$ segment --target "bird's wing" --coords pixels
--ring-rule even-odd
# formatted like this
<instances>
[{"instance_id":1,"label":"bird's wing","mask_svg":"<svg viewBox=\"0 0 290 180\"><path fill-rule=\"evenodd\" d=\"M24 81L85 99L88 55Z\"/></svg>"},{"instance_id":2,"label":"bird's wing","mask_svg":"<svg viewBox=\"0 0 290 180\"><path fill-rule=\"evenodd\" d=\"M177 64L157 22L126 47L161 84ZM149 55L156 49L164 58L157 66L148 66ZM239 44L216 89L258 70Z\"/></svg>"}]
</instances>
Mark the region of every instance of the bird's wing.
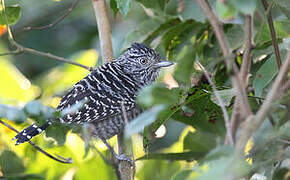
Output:
<instances>
[{"instance_id":1,"label":"bird's wing","mask_svg":"<svg viewBox=\"0 0 290 180\"><path fill-rule=\"evenodd\" d=\"M86 122L90 122L101 121L115 115L122 113L122 103L127 112L136 108L136 105L133 98L129 96L124 96L125 93L117 89L116 85L114 84L105 83L101 76L95 73L89 75L76 84L74 85L73 89L68 92L62 99L57 109L60 111L84 100L84 105L77 111L73 113L68 114L61 118L61 122L68 123L73 123L82 124Z\"/></svg>"}]
</instances>

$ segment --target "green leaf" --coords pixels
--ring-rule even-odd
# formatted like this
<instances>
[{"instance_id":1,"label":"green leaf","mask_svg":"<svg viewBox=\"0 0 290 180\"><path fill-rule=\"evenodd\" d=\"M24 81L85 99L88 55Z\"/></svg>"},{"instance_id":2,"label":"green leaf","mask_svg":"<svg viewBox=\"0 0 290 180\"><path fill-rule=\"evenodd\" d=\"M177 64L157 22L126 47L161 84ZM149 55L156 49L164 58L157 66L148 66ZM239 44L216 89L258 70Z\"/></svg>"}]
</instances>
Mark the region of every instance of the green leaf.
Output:
<instances>
[{"instance_id":1,"label":"green leaf","mask_svg":"<svg viewBox=\"0 0 290 180\"><path fill-rule=\"evenodd\" d=\"M166 161L155 160L152 160L148 161L143 161L142 164L142 170L138 171L136 177L141 180L169 180L176 172L180 170L181 166L179 162L173 161L170 162Z\"/></svg>"},{"instance_id":2,"label":"green leaf","mask_svg":"<svg viewBox=\"0 0 290 180\"><path fill-rule=\"evenodd\" d=\"M20 123L25 121L27 117L26 116L24 112L19 108L17 107L9 106L1 104L0 105L0 118L5 118L9 120L15 121L16 123Z\"/></svg>"},{"instance_id":3,"label":"green leaf","mask_svg":"<svg viewBox=\"0 0 290 180\"><path fill-rule=\"evenodd\" d=\"M231 179L233 178L229 177L230 174L234 174L238 177L242 177L244 175L249 172L250 167L248 163L242 159L239 158L232 154L231 155L222 157L216 160L211 161L207 161L204 163L208 165L207 171L203 171L199 176L194 179L199 180L218 179L222 180L223 179Z\"/></svg>"},{"instance_id":4,"label":"green leaf","mask_svg":"<svg viewBox=\"0 0 290 180\"><path fill-rule=\"evenodd\" d=\"M233 27L232 27L228 30L227 30L226 34L229 42L230 48L232 51L237 49L241 47L243 45L244 39L244 31L240 25L233 25Z\"/></svg>"},{"instance_id":5,"label":"green leaf","mask_svg":"<svg viewBox=\"0 0 290 180\"><path fill-rule=\"evenodd\" d=\"M289 20L290 20L290 1L286 0L278 0L276 1L275 1L280 9Z\"/></svg>"},{"instance_id":6,"label":"green leaf","mask_svg":"<svg viewBox=\"0 0 290 180\"><path fill-rule=\"evenodd\" d=\"M174 175L172 178L172 180L184 180L188 179L188 178L193 171L194 170L188 169L186 170L182 170Z\"/></svg>"},{"instance_id":7,"label":"green leaf","mask_svg":"<svg viewBox=\"0 0 290 180\"><path fill-rule=\"evenodd\" d=\"M233 147L227 146L217 146L217 147L213 149L207 154L203 160L203 162L215 160L219 159L223 157L227 157L234 153L234 151Z\"/></svg>"},{"instance_id":8,"label":"green leaf","mask_svg":"<svg viewBox=\"0 0 290 180\"><path fill-rule=\"evenodd\" d=\"M278 72L278 70L276 60L274 55L273 55L268 59L266 61L257 72L253 82L253 86L255 90L255 95L259 97L261 97L263 90L271 81L275 76Z\"/></svg>"},{"instance_id":9,"label":"green leaf","mask_svg":"<svg viewBox=\"0 0 290 180\"><path fill-rule=\"evenodd\" d=\"M201 159L200 158L205 155L205 152L191 151L188 152L176 153L151 153L147 154L144 156L137 159L135 160L142 160L153 159L166 160L170 160L174 161L179 160L185 160L189 161Z\"/></svg>"},{"instance_id":10,"label":"green leaf","mask_svg":"<svg viewBox=\"0 0 290 180\"><path fill-rule=\"evenodd\" d=\"M113 11L113 12L116 17L117 12L119 11L117 3L117 0L110 0L110 7Z\"/></svg>"},{"instance_id":11,"label":"green leaf","mask_svg":"<svg viewBox=\"0 0 290 180\"><path fill-rule=\"evenodd\" d=\"M132 134L137 133L143 131L144 127L152 123L156 120L157 115L165 108L164 105L158 105L144 112L136 118L133 120L128 124L126 124L124 132L126 138L130 137Z\"/></svg>"},{"instance_id":12,"label":"green leaf","mask_svg":"<svg viewBox=\"0 0 290 180\"><path fill-rule=\"evenodd\" d=\"M238 11L244 14L253 14L256 9L257 5L257 0L232 0L230 1Z\"/></svg>"},{"instance_id":13,"label":"green leaf","mask_svg":"<svg viewBox=\"0 0 290 180\"><path fill-rule=\"evenodd\" d=\"M190 83L190 78L192 74L193 70L193 65L196 57L196 53L193 47L188 46L184 46L181 52L178 54L177 59L178 64L176 70L174 74L174 79L178 81L179 83L186 84Z\"/></svg>"},{"instance_id":14,"label":"green leaf","mask_svg":"<svg viewBox=\"0 0 290 180\"><path fill-rule=\"evenodd\" d=\"M170 105L178 103L180 99L180 97L183 93L183 90L179 88L168 89L165 85L158 84L154 84L144 88L138 93L137 100L138 104L139 104L145 107L152 107L153 105L162 104Z\"/></svg>"},{"instance_id":15,"label":"green leaf","mask_svg":"<svg viewBox=\"0 0 290 180\"><path fill-rule=\"evenodd\" d=\"M220 90L218 91L217 92L221 98L223 103L225 106L229 106L233 97L235 96L234 91L234 89L228 89L224 90ZM219 102L218 102L217 98L213 92L211 96L212 97L210 97L213 102L219 106L220 106Z\"/></svg>"},{"instance_id":16,"label":"green leaf","mask_svg":"<svg viewBox=\"0 0 290 180\"><path fill-rule=\"evenodd\" d=\"M25 169L25 168L22 161L14 152L6 150L4 150L1 155L0 158L0 162L1 172L3 172L4 177L7 176L11 175L15 175L19 174L24 173Z\"/></svg>"},{"instance_id":17,"label":"green leaf","mask_svg":"<svg viewBox=\"0 0 290 180\"><path fill-rule=\"evenodd\" d=\"M27 116L30 117L34 118L38 123L43 123L45 122L49 119L55 116L54 115L55 110L53 108L43 105L40 101L36 100L37 101L32 101L26 104L24 108L23 109Z\"/></svg>"},{"instance_id":18,"label":"green leaf","mask_svg":"<svg viewBox=\"0 0 290 180\"><path fill-rule=\"evenodd\" d=\"M198 22L206 23L205 22L206 18L203 12L199 6L196 2L196 1L189 0L185 0L184 3L184 9L181 14L182 17L187 20L188 19L192 19Z\"/></svg>"},{"instance_id":19,"label":"green leaf","mask_svg":"<svg viewBox=\"0 0 290 180\"><path fill-rule=\"evenodd\" d=\"M224 19L227 20L233 19L236 15L237 13L235 8L233 4L228 2L229 1L224 2L220 1L217 1L216 6L219 16Z\"/></svg>"},{"instance_id":20,"label":"green leaf","mask_svg":"<svg viewBox=\"0 0 290 180\"><path fill-rule=\"evenodd\" d=\"M18 5L12 5L14 6L9 6L5 7L6 11L7 20L9 25L15 24L19 19L21 15L21 7ZM4 12L2 9L0 12L0 24L5 25L6 23L5 19Z\"/></svg>"},{"instance_id":21,"label":"green leaf","mask_svg":"<svg viewBox=\"0 0 290 180\"><path fill-rule=\"evenodd\" d=\"M149 33L145 40L143 41L145 44L149 44L155 39L159 36L163 34L165 32L170 28L181 23L182 22L178 19L177 18L173 19L170 19L166 21L154 30L153 32Z\"/></svg>"},{"instance_id":22,"label":"green leaf","mask_svg":"<svg viewBox=\"0 0 290 180\"><path fill-rule=\"evenodd\" d=\"M192 126L196 129L202 131L209 132L215 134L217 134L223 136L225 131L224 126L223 116L220 107L219 107L210 100L210 94L205 92L203 88L201 87L194 87L189 90L187 99L186 97L185 100L185 104L186 106L194 111L193 115L191 116L186 115L180 108L178 108L172 117L175 120L180 121L184 123Z\"/></svg>"},{"instance_id":23,"label":"green leaf","mask_svg":"<svg viewBox=\"0 0 290 180\"><path fill-rule=\"evenodd\" d=\"M59 123L54 123L53 126L49 126L46 130L45 132L47 137L52 137L55 141L56 139L57 144L60 146L64 145L64 144L66 140L66 138L67 132L71 130L71 127L70 126Z\"/></svg>"},{"instance_id":24,"label":"green leaf","mask_svg":"<svg viewBox=\"0 0 290 180\"><path fill-rule=\"evenodd\" d=\"M258 47L263 45L267 43L267 44L271 44L272 40L272 39L268 24L263 24L259 30L258 31L255 37L255 43L256 43ZM276 38L277 36L278 40L280 39L287 38L290 33L290 21L287 20L283 21L274 21L274 26L276 34Z\"/></svg>"},{"instance_id":25,"label":"green leaf","mask_svg":"<svg viewBox=\"0 0 290 180\"><path fill-rule=\"evenodd\" d=\"M162 15L164 12L165 7L166 3L170 0L135 0L145 6L147 8L151 9L156 13L160 15Z\"/></svg>"},{"instance_id":26,"label":"green leaf","mask_svg":"<svg viewBox=\"0 0 290 180\"><path fill-rule=\"evenodd\" d=\"M117 0L117 8L120 9L120 10L123 15L124 16L126 17L130 9L131 5L131 0Z\"/></svg>"},{"instance_id":27,"label":"green leaf","mask_svg":"<svg viewBox=\"0 0 290 180\"><path fill-rule=\"evenodd\" d=\"M194 133L190 132L188 133L184 139L183 146L184 144L184 150L187 150L200 152L204 152L204 154L208 152L216 146L215 138L216 136L212 134L210 134L206 132L195 131Z\"/></svg>"}]
</instances>

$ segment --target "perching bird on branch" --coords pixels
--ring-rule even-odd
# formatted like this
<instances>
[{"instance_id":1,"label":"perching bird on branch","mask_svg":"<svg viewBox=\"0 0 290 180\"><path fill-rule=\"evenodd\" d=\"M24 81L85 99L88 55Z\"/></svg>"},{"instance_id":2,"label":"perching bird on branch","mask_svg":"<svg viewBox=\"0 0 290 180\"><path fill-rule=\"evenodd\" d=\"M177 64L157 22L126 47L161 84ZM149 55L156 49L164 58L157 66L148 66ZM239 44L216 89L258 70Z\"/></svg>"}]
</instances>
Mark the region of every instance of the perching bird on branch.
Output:
<instances>
[{"instance_id":1,"label":"perching bird on branch","mask_svg":"<svg viewBox=\"0 0 290 180\"><path fill-rule=\"evenodd\" d=\"M62 98L57 110L60 111L73 105L81 101L85 100L84 106L76 112L66 115L60 119L60 123L73 124L82 124L89 123L93 125L95 130L94 135L101 139L107 145L106 140L119 133L123 130L125 124L123 108L129 122L142 112L141 111L136 104L135 99L138 91L143 87L150 84L156 80L161 67L167 67L172 65L174 63L167 61L161 61L161 57L152 49L142 44L137 43L133 43L131 47L123 53L120 57L109 63L105 64L92 72L80 81L74 85L72 89ZM40 127L34 124L26 128L15 136L13 140L16 140L16 145L23 143L45 130L49 125L53 126L53 121L49 121Z\"/></svg>"}]
</instances>

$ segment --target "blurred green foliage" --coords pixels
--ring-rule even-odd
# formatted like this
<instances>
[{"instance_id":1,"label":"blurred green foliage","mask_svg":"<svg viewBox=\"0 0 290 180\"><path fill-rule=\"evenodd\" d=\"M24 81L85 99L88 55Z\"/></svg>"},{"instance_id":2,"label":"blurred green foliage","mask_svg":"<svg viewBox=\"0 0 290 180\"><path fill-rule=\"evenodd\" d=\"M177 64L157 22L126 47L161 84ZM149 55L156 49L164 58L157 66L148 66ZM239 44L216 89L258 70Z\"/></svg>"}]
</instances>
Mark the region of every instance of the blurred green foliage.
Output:
<instances>
[{"instance_id":1,"label":"blurred green foliage","mask_svg":"<svg viewBox=\"0 0 290 180\"><path fill-rule=\"evenodd\" d=\"M114 52L116 57L133 42L142 42L154 48L165 58L178 63L175 67L164 70L156 83L143 89L138 96L137 101L146 111L125 127L125 134L132 138L137 168L136 179L172 179L176 180L193 179L227 179L230 171L248 178L257 173L270 179L289 179L289 161L290 157L289 140L289 112L290 92L284 98L275 102L267 119L248 144L246 151L249 160L245 161L236 155L233 148L223 144L225 137L225 125L222 112L210 87L195 62L197 58L210 72L229 113L232 113L234 95L218 44L213 32L199 6L192 0L108 0ZM0 56L0 118L20 130L34 122L40 124L51 118L56 118L61 115L54 111L64 93L73 85L89 73L88 71L76 66L61 63L50 59L29 54L22 54L14 56ZM47 130L45 134L35 137L32 141L50 152L73 158L74 164L61 164L48 158L31 147L28 143L15 147L10 140L16 134L1 125L0 132L0 178L11 179L116 179L113 168L105 163L92 146L96 147L105 155L110 156L104 145L98 141L92 141L91 147L80 136L80 132L71 127L59 124ZM20 44L68 58L84 65L96 67L102 63L98 54L99 46L98 34L93 9L90 1L81 1L71 14L58 24L48 29L24 31L25 27L49 24L63 14L73 1L6 0L7 18L15 38ZM243 48L244 31L243 14L263 14L254 18L254 38L256 47L253 51L253 60L249 82L249 87L253 89L247 95L260 97L249 99L252 110L256 111L278 72L270 33L261 3L257 0L238 0L220 1L210 0L209 2L222 22L232 51L237 55ZM281 53L284 61L290 32L290 5L288 0L268 0L272 4L273 19ZM5 52L10 48L5 34L0 41L0 53ZM3 10L0 8L0 24L4 24ZM241 63L238 56L235 63L240 66ZM111 143L115 145L116 139L112 138ZM156 133L163 128L163 132ZM143 132L143 139L139 134Z\"/></svg>"}]
</instances>

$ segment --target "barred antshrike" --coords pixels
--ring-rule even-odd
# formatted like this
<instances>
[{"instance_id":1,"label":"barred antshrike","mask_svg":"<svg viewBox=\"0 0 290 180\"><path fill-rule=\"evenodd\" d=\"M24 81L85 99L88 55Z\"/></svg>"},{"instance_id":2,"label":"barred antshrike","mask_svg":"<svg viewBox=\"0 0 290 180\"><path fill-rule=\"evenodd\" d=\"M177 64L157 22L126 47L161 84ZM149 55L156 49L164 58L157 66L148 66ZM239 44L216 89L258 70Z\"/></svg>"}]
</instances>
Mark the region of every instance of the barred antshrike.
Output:
<instances>
[{"instance_id":1,"label":"barred antshrike","mask_svg":"<svg viewBox=\"0 0 290 180\"><path fill-rule=\"evenodd\" d=\"M152 49L142 44L137 43L133 43L131 47L124 52L121 56L113 61L106 64L93 71L79 82L74 85L72 89L63 97L57 109L59 112L83 100L86 100L84 106L76 112L72 114L68 114L61 118L60 117L60 122L70 124L74 123L79 124L89 123L94 125L95 129L94 134L101 139L102 139L107 146L106 140L119 133L124 129L125 122L122 109L125 109L128 121L133 119L139 114L141 113L141 110L136 104L135 100L137 92L143 87L154 82L161 67L166 67L171 65L174 63L167 61L161 61L161 57ZM15 136L14 140L17 138L16 145L20 144L29 140L33 137L45 130L48 126L53 124L52 120L41 126L34 124L26 128Z\"/></svg>"}]
</instances>

